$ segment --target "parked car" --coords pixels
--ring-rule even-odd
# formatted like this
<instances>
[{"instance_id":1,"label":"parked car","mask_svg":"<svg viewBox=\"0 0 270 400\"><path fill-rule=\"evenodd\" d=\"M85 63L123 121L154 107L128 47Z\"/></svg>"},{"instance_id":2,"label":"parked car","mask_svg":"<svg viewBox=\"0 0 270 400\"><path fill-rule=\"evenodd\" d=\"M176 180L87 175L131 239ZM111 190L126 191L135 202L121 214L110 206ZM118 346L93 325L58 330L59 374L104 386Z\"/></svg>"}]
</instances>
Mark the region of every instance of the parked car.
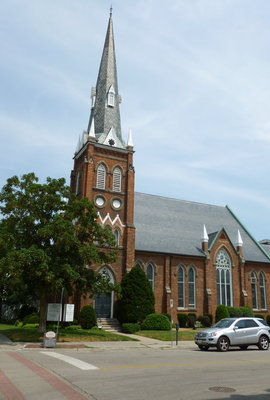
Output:
<instances>
[{"instance_id":1,"label":"parked car","mask_svg":"<svg viewBox=\"0 0 270 400\"><path fill-rule=\"evenodd\" d=\"M201 350L207 350L211 347L217 347L218 351L226 352L230 346L238 346L243 350L247 349L249 345L257 345L260 350L268 350L270 338L270 328L264 320L259 318L245 318L226 318L221 320L211 327L197 332L195 336L195 342Z\"/></svg>"}]
</instances>

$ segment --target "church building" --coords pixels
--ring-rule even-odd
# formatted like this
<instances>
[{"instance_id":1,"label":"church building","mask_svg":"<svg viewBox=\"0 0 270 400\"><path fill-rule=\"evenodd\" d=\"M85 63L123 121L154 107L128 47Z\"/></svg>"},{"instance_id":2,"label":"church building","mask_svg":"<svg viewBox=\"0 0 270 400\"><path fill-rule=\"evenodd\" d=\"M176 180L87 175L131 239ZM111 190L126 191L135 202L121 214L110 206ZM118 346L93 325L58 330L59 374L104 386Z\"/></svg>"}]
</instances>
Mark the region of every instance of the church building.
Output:
<instances>
[{"instance_id":1,"label":"church building","mask_svg":"<svg viewBox=\"0 0 270 400\"><path fill-rule=\"evenodd\" d=\"M74 166L71 176L71 187L78 198L87 197L94 203L100 224L111 227L118 247L118 259L113 265L90 266L108 277L112 283L120 283L123 275L136 265L140 266L145 272L155 294L155 307L157 313L169 313L176 322L178 313L195 313L199 316L208 313L215 314L216 306L222 304L229 306L251 306L256 314L270 314L270 245L269 241L257 242L239 220L229 207L225 207L180 200L148 194L134 192L135 171L133 161L134 147L131 131L126 142L122 138L120 112L121 95L119 95L113 31L112 14L110 14L107 31L96 85L91 94L92 103L88 128L79 139L74 158ZM97 295L93 303L98 318L112 318L115 314L115 295L113 291L110 295L104 294ZM83 306L87 300L79 299L77 307Z\"/></svg>"}]
</instances>

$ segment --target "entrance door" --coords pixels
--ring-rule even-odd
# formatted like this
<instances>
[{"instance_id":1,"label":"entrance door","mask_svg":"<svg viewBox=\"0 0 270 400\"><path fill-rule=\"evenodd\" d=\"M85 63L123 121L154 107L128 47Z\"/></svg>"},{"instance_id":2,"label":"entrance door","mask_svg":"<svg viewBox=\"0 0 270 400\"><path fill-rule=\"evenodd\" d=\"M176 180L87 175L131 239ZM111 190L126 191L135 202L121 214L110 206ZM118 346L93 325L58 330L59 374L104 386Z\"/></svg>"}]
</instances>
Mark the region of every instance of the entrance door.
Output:
<instances>
[{"instance_id":1,"label":"entrance door","mask_svg":"<svg viewBox=\"0 0 270 400\"><path fill-rule=\"evenodd\" d=\"M100 293L102 294L97 294L95 300L95 309L97 318L111 318L111 297L112 299L111 293L108 294L104 293Z\"/></svg>"},{"instance_id":2,"label":"entrance door","mask_svg":"<svg viewBox=\"0 0 270 400\"><path fill-rule=\"evenodd\" d=\"M95 300L95 309L97 318L112 318L113 314L113 304L114 292L110 292L112 293L101 293L96 295ZM114 283L114 278L112 273L108 267L104 266L99 272L101 274L106 278L107 278L110 283Z\"/></svg>"}]
</instances>

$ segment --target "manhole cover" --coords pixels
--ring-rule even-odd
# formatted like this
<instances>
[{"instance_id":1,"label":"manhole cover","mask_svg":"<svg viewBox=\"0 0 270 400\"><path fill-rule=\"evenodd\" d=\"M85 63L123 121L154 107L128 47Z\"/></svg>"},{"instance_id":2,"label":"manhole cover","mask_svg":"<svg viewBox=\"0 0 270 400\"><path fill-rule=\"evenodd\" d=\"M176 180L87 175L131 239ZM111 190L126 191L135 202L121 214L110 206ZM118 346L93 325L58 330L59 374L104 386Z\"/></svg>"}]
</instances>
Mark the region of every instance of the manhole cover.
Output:
<instances>
[{"instance_id":1,"label":"manhole cover","mask_svg":"<svg viewBox=\"0 0 270 400\"><path fill-rule=\"evenodd\" d=\"M209 389L210 391L228 393L237 391L235 389L228 387L210 387Z\"/></svg>"}]
</instances>

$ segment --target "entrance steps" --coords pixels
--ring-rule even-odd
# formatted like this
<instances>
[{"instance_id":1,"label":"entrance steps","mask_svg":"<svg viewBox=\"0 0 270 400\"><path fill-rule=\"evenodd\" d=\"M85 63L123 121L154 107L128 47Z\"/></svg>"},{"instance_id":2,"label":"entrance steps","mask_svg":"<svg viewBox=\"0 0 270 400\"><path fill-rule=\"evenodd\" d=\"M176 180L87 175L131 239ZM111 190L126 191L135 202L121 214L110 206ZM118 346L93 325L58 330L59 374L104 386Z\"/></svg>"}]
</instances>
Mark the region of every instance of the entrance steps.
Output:
<instances>
[{"instance_id":1,"label":"entrance steps","mask_svg":"<svg viewBox=\"0 0 270 400\"><path fill-rule=\"evenodd\" d=\"M121 331L121 327L119 322L117 319L113 318L99 318L98 317L97 322L98 327L103 329L106 331L115 332L119 332Z\"/></svg>"}]
</instances>

